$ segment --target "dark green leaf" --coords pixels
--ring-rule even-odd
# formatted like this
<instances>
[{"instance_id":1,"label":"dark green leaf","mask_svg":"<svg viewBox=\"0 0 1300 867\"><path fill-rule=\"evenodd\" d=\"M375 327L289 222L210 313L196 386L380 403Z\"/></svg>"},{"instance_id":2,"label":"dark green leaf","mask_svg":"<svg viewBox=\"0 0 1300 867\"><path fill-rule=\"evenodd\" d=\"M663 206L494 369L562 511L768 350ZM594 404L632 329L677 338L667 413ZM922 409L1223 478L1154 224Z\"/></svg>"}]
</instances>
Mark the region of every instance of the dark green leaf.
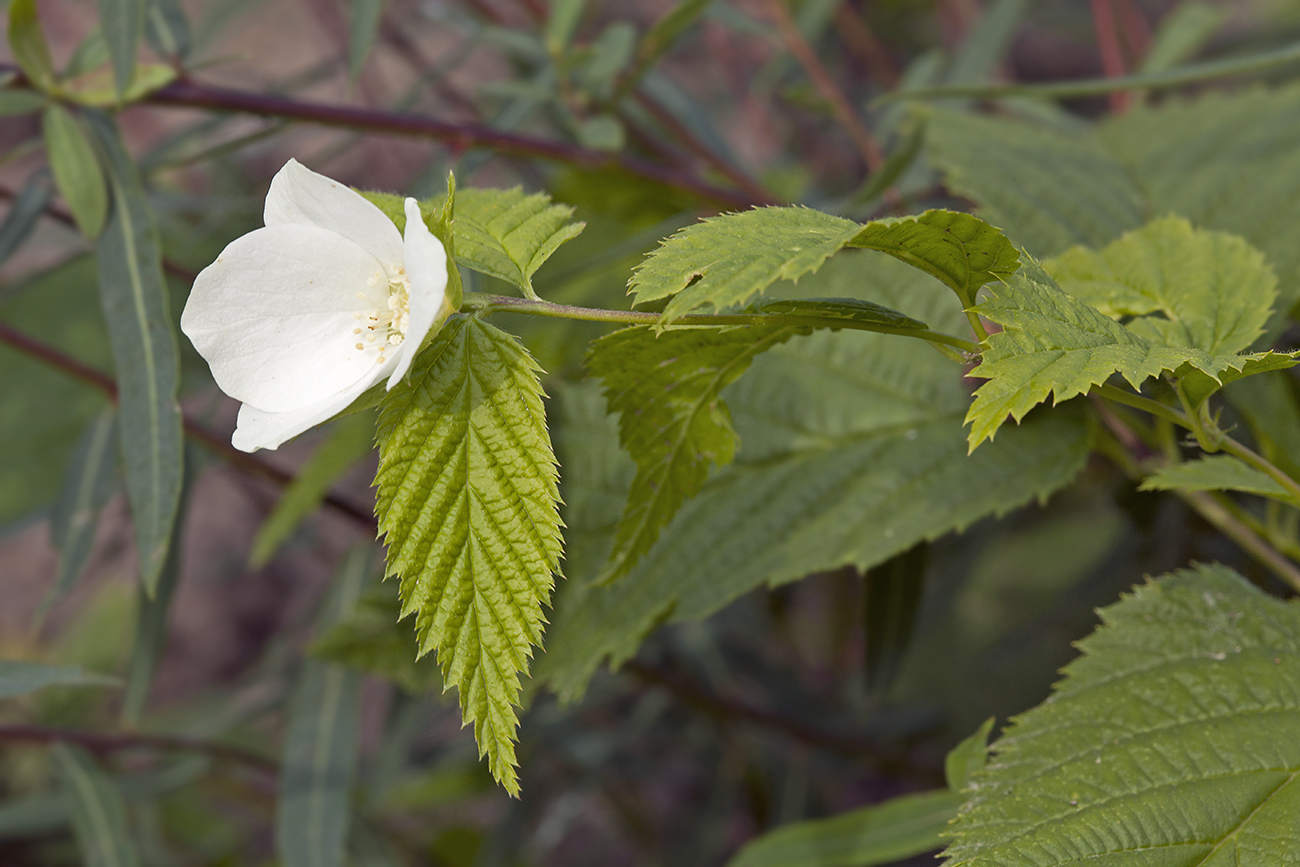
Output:
<instances>
[{"instance_id":1,"label":"dark green leaf","mask_svg":"<svg viewBox=\"0 0 1300 867\"><path fill-rule=\"evenodd\" d=\"M184 59L189 53L193 41L189 22L179 0L151 0L145 24L145 35L150 45L156 53L162 57Z\"/></svg>"},{"instance_id":2,"label":"dark green leaf","mask_svg":"<svg viewBox=\"0 0 1300 867\"><path fill-rule=\"evenodd\" d=\"M497 277L521 288L527 297L536 297L532 287L532 276L561 244L577 236L584 229L585 223L571 221L573 207L553 204L549 196L539 193L526 196L519 187L508 190L474 189L460 191L455 204L456 260L470 269Z\"/></svg>"},{"instance_id":3,"label":"dark green leaf","mask_svg":"<svg viewBox=\"0 0 1300 867\"><path fill-rule=\"evenodd\" d=\"M925 573L929 558L929 544L921 544L870 569L863 575L864 591L864 670L868 691L873 695L883 695L896 674L909 644L924 593Z\"/></svg>"},{"instance_id":4,"label":"dark green leaf","mask_svg":"<svg viewBox=\"0 0 1300 867\"><path fill-rule=\"evenodd\" d=\"M11 204L9 212L0 227L0 267L6 262L27 238L40 220L53 197L53 190L48 174L42 171L33 174Z\"/></svg>"},{"instance_id":5,"label":"dark green leaf","mask_svg":"<svg viewBox=\"0 0 1300 867\"><path fill-rule=\"evenodd\" d=\"M335 625L312 645L311 652L319 658L372 673L393 681L410 693L442 692L443 682L437 662L431 657L420 658L418 641L409 626L399 623L401 604L395 587L379 586L367 590L352 613Z\"/></svg>"},{"instance_id":6,"label":"dark green leaf","mask_svg":"<svg viewBox=\"0 0 1300 867\"><path fill-rule=\"evenodd\" d=\"M42 127L51 169L59 189L68 205L81 232L89 239L96 239L102 230L108 207L107 190L97 155L78 123L68 111L55 103L51 103L44 111Z\"/></svg>"},{"instance_id":7,"label":"dark green leaf","mask_svg":"<svg viewBox=\"0 0 1300 867\"><path fill-rule=\"evenodd\" d=\"M179 504L183 471L181 417L176 398L179 375L177 343L169 313L157 230L136 169L110 119L93 113L89 117L106 159L113 203L110 219L96 247L102 305L113 348L119 391L121 441L143 585L152 593L164 564L172 527Z\"/></svg>"},{"instance_id":8,"label":"dark green leaf","mask_svg":"<svg viewBox=\"0 0 1300 867\"><path fill-rule=\"evenodd\" d=\"M553 56L558 56L566 51L580 23L586 4L586 0L550 0L550 13L544 26L543 37L546 50Z\"/></svg>"},{"instance_id":9,"label":"dark green leaf","mask_svg":"<svg viewBox=\"0 0 1300 867\"><path fill-rule=\"evenodd\" d=\"M40 92L21 90L0 89L0 117L33 113L44 108L47 103L47 98Z\"/></svg>"},{"instance_id":10,"label":"dark green leaf","mask_svg":"<svg viewBox=\"0 0 1300 867\"><path fill-rule=\"evenodd\" d=\"M458 688L464 722L473 722L481 755L487 754L493 775L513 794L518 791L514 752L520 672L527 672L533 645L540 642L543 624L542 607L550 598L561 550L557 502L557 472L547 431L537 365L514 338L472 317L451 319L416 362L409 381L395 388L381 409L379 425L380 463L376 478L378 522L389 546L388 569L400 579L404 615L414 614L422 654L436 649L445 682Z\"/></svg>"},{"instance_id":11,"label":"dark green leaf","mask_svg":"<svg viewBox=\"0 0 1300 867\"><path fill-rule=\"evenodd\" d=\"M60 772L64 789L71 800L73 827L85 867L133 867L140 864L138 851L129 829L125 803L120 792L85 751L77 747L59 744L51 748L51 753Z\"/></svg>"},{"instance_id":12,"label":"dark green leaf","mask_svg":"<svg viewBox=\"0 0 1300 867\"><path fill-rule=\"evenodd\" d=\"M144 28L148 0L98 0L101 27L111 56L116 93L120 96L124 94L135 76L137 47Z\"/></svg>"},{"instance_id":13,"label":"dark green leaf","mask_svg":"<svg viewBox=\"0 0 1300 867\"><path fill-rule=\"evenodd\" d=\"M52 686L118 686L118 681L113 678L87 672L77 666L55 666L11 660L0 660L0 698L9 698Z\"/></svg>"},{"instance_id":14,"label":"dark green leaf","mask_svg":"<svg viewBox=\"0 0 1300 867\"><path fill-rule=\"evenodd\" d=\"M349 49L349 77L353 82L357 80L374 44L383 12L384 0L351 0L351 19Z\"/></svg>"},{"instance_id":15,"label":"dark green leaf","mask_svg":"<svg viewBox=\"0 0 1300 867\"><path fill-rule=\"evenodd\" d=\"M1241 414L1255 439L1259 451L1269 460L1293 477L1300 478L1300 404L1297 400L1288 374L1254 376L1234 383L1223 391L1227 401Z\"/></svg>"},{"instance_id":16,"label":"dark green leaf","mask_svg":"<svg viewBox=\"0 0 1300 867\"><path fill-rule=\"evenodd\" d=\"M975 733L961 742L948 753L945 760L945 775L950 791L957 793L963 793L970 783L973 774L986 766L988 758L988 739L995 722L995 718L988 718Z\"/></svg>"},{"instance_id":17,"label":"dark green leaf","mask_svg":"<svg viewBox=\"0 0 1300 867\"><path fill-rule=\"evenodd\" d=\"M360 704L360 674L334 664L310 660L304 663L291 697L286 728L276 815L276 850L286 867L344 867L349 825L351 792L355 772ZM372 572L371 551L367 546L355 546L345 557L334 579L334 586L318 618L318 628L327 628L348 617Z\"/></svg>"},{"instance_id":18,"label":"dark green leaf","mask_svg":"<svg viewBox=\"0 0 1300 867\"><path fill-rule=\"evenodd\" d=\"M56 76L50 52L38 17L36 0L10 0L8 14L9 28L8 33L9 45L15 59L29 80L39 89L47 92L55 88Z\"/></svg>"}]
</instances>

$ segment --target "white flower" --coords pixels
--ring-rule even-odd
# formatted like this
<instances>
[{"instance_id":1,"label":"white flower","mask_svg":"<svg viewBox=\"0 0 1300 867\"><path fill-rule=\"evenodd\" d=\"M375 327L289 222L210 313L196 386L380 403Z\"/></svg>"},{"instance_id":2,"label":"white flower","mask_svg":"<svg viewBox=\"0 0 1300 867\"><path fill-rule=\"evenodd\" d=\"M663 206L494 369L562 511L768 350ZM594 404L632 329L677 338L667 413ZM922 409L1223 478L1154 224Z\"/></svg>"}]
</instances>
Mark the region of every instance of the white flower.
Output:
<instances>
[{"instance_id":1,"label":"white flower","mask_svg":"<svg viewBox=\"0 0 1300 867\"><path fill-rule=\"evenodd\" d=\"M405 238L376 206L354 191L291 160L273 178L264 209L264 227L234 240L196 279L181 319L181 328L207 362L220 389L243 403L232 442L240 450L274 449L288 439L334 416L385 376L390 390L406 373L427 332L446 311L447 261L442 243L427 229L415 200L407 197Z\"/></svg>"}]
</instances>

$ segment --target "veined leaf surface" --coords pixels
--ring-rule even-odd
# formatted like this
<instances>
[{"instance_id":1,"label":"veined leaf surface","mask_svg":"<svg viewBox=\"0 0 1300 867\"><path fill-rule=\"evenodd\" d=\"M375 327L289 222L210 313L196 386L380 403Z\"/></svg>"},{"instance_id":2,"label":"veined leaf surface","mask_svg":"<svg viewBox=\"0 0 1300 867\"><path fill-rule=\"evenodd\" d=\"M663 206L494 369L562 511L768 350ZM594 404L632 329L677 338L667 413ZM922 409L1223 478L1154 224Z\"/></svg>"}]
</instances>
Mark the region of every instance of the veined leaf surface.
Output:
<instances>
[{"instance_id":1,"label":"veined leaf surface","mask_svg":"<svg viewBox=\"0 0 1300 867\"><path fill-rule=\"evenodd\" d=\"M1232 490L1256 494L1295 503L1295 497L1278 482L1263 472L1248 465L1236 457L1225 455L1210 455L1159 469L1141 482L1140 490L1188 490L1195 491L1218 490Z\"/></svg>"},{"instance_id":2,"label":"veined leaf surface","mask_svg":"<svg viewBox=\"0 0 1300 867\"><path fill-rule=\"evenodd\" d=\"M378 522L388 544L388 571L399 578L403 617L414 613L421 654L435 649L445 682L458 688L464 722L473 723L481 755L487 754L492 772L511 794L518 793L514 747L521 672L527 672L533 645L540 643L543 627L542 605L550 599L560 555L557 471L547 430L537 365L513 337L473 317L451 319L417 361L408 382L396 387L381 412L379 422L380 464L376 478Z\"/></svg>"},{"instance_id":3,"label":"veined leaf surface","mask_svg":"<svg viewBox=\"0 0 1300 867\"><path fill-rule=\"evenodd\" d=\"M586 224L572 221L572 206L552 203L548 195L541 193L528 195L518 187L508 190L484 189L466 189L458 192L455 205L456 258L469 269L497 277L519 287L527 297L535 297L532 285L532 276L560 245L581 233Z\"/></svg>"},{"instance_id":4,"label":"veined leaf surface","mask_svg":"<svg viewBox=\"0 0 1300 867\"><path fill-rule=\"evenodd\" d=\"M1052 697L1018 718L993 748L995 757L975 776L970 796L952 827L946 867L1052 867L1090 864L1157 864L1163 867L1286 867L1300 863L1300 754L1300 607L1265 595L1229 569L1215 565L1181 571L1139 587L1134 594L1101 611L1104 625L1079 645L1083 655L1068 666Z\"/></svg>"}]
</instances>

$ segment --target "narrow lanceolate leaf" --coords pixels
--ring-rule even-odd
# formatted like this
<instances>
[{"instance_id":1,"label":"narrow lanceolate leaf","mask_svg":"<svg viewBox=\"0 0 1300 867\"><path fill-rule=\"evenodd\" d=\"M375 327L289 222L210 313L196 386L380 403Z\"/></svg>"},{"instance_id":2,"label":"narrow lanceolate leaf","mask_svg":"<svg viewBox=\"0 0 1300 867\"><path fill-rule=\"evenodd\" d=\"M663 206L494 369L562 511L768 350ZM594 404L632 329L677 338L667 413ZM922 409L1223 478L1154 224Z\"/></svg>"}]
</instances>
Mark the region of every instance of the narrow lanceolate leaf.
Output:
<instances>
[{"instance_id":1,"label":"narrow lanceolate leaf","mask_svg":"<svg viewBox=\"0 0 1300 867\"><path fill-rule=\"evenodd\" d=\"M380 466L376 477L378 522L388 545L388 571L399 578L404 616L414 614L422 654L435 649L447 685L458 687L464 722L473 722L481 756L487 754L492 772L511 794L518 793L514 747L520 679L543 632L542 605L550 599L561 550L556 466L547 430L537 365L513 337L472 317L451 320L417 362L408 384L398 385L384 405L379 418Z\"/></svg>"},{"instance_id":2,"label":"narrow lanceolate leaf","mask_svg":"<svg viewBox=\"0 0 1300 867\"><path fill-rule=\"evenodd\" d=\"M51 169L59 189L69 207L82 234L93 241L102 230L108 207L107 190L102 172L94 150L77 122L68 111L56 103L51 103L45 110L42 124L44 138Z\"/></svg>"},{"instance_id":3,"label":"narrow lanceolate leaf","mask_svg":"<svg viewBox=\"0 0 1300 867\"><path fill-rule=\"evenodd\" d=\"M89 867L135 867L140 861L136 845L130 834L125 802L121 793L99 767L91 756L78 747L59 744L50 749L61 776L63 787L72 805L73 827L84 866Z\"/></svg>"},{"instance_id":4,"label":"narrow lanceolate leaf","mask_svg":"<svg viewBox=\"0 0 1300 867\"><path fill-rule=\"evenodd\" d=\"M383 11L384 0L351 0L351 21L349 47L349 75L352 81L356 81L373 46Z\"/></svg>"},{"instance_id":5,"label":"narrow lanceolate leaf","mask_svg":"<svg viewBox=\"0 0 1300 867\"><path fill-rule=\"evenodd\" d=\"M532 287L532 276L560 245L581 233L586 223L570 221L574 210L570 206L552 204L549 196L542 194L527 195L518 187L509 190L473 189L459 191L455 204L456 260L469 268L504 280L518 287L529 297L536 297Z\"/></svg>"},{"instance_id":6,"label":"narrow lanceolate leaf","mask_svg":"<svg viewBox=\"0 0 1300 867\"><path fill-rule=\"evenodd\" d=\"M944 842L940 834L957 812L963 797L946 789L900 797L826 819L802 822L780 828L751 841L725 867L874 867L940 849Z\"/></svg>"},{"instance_id":7,"label":"narrow lanceolate leaf","mask_svg":"<svg viewBox=\"0 0 1300 867\"><path fill-rule=\"evenodd\" d=\"M117 679L87 672L77 666L55 666L12 660L0 660L0 698L10 698L53 686L113 686L118 684Z\"/></svg>"},{"instance_id":8,"label":"narrow lanceolate leaf","mask_svg":"<svg viewBox=\"0 0 1300 867\"><path fill-rule=\"evenodd\" d=\"M381 676L394 682L411 694L442 691L443 681L436 660L429 656L420 657L417 638L408 626L399 622L401 602L391 586L378 586L367 590L351 613L333 626L311 645L311 654L319 658Z\"/></svg>"},{"instance_id":9,"label":"narrow lanceolate leaf","mask_svg":"<svg viewBox=\"0 0 1300 867\"><path fill-rule=\"evenodd\" d=\"M250 567L259 568L267 563L303 520L321 504L332 485L352 466L371 451L374 433L374 421L372 413L359 413L339 420L330 431L328 439L321 444L297 473L259 529L249 556Z\"/></svg>"},{"instance_id":10,"label":"narrow lanceolate leaf","mask_svg":"<svg viewBox=\"0 0 1300 867\"><path fill-rule=\"evenodd\" d=\"M136 169L111 120L100 114L87 115L106 158L113 203L110 219L96 246L101 301L111 340L119 390L119 428L142 580L146 589L152 592L163 565L180 497L183 472L181 418L176 396L179 374L177 342L167 308L167 294L157 229Z\"/></svg>"},{"instance_id":11,"label":"narrow lanceolate leaf","mask_svg":"<svg viewBox=\"0 0 1300 867\"><path fill-rule=\"evenodd\" d=\"M0 117L34 113L44 108L47 103L47 99L43 93L26 90L9 90L0 85Z\"/></svg>"},{"instance_id":12,"label":"narrow lanceolate leaf","mask_svg":"<svg viewBox=\"0 0 1300 867\"><path fill-rule=\"evenodd\" d=\"M949 286L968 307L974 301L976 290L987 283L1010 276L1019 266L1019 257L1015 248L998 229L969 214L943 210L931 210L917 216L881 219L868 224L848 242L848 246L877 250L889 254L930 274Z\"/></svg>"},{"instance_id":13,"label":"narrow lanceolate leaf","mask_svg":"<svg viewBox=\"0 0 1300 867\"><path fill-rule=\"evenodd\" d=\"M50 52L38 17L36 0L11 0L8 12L8 40L13 56L28 79L40 90L49 91L55 87L56 75Z\"/></svg>"},{"instance_id":14,"label":"narrow lanceolate leaf","mask_svg":"<svg viewBox=\"0 0 1300 867\"><path fill-rule=\"evenodd\" d=\"M116 92L120 95L126 91L135 74L136 56L140 37L143 32L146 12L149 0L98 0L101 28L110 52Z\"/></svg>"},{"instance_id":15,"label":"narrow lanceolate leaf","mask_svg":"<svg viewBox=\"0 0 1300 867\"><path fill-rule=\"evenodd\" d=\"M976 393L966 419L971 425L970 448L992 438L1009 415L1018 422L1031 408L1053 394L1057 403L1084 393L1118 372L1136 389L1148 378L1169 370L1181 376L1198 370L1216 387L1247 371L1248 362L1264 363L1281 357L1286 365L1297 363L1292 354L1212 354L1198 348L1153 342L1061 290L1038 264L1030 260L1007 283L990 287L987 300L976 308L980 315L1003 326L1003 330L988 339L981 363L970 375L989 380Z\"/></svg>"},{"instance_id":16,"label":"narrow lanceolate leaf","mask_svg":"<svg viewBox=\"0 0 1300 867\"><path fill-rule=\"evenodd\" d=\"M755 356L811 328L798 326L765 326L722 331L700 328L657 333L650 327L625 328L593 343L586 363L592 375L603 378L609 410L620 413L620 441L639 466L616 536L605 579L611 581L625 573L642 557L686 499L696 494L704 484L711 466L722 466L732 462L738 443L728 409L718 393L746 370Z\"/></svg>"},{"instance_id":17,"label":"narrow lanceolate leaf","mask_svg":"<svg viewBox=\"0 0 1300 867\"><path fill-rule=\"evenodd\" d=\"M191 49L192 37L189 22L179 0L150 0L144 32L150 45L158 55L168 58L185 58Z\"/></svg>"},{"instance_id":18,"label":"narrow lanceolate leaf","mask_svg":"<svg viewBox=\"0 0 1300 867\"><path fill-rule=\"evenodd\" d=\"M795 280L818 269L826 259L844 247L862 229L858 223L806 208L790 207L768 207L708 218L671 236L636 269L629 284L637 305L672 296L662 316L664 325L695 308L706 306L717 310L741 304L779 280Z\"/></svg>"},{"instance_id":19,"label":"narrow lanceolate leaf","mask_svg":"<svg viewBox=\"0 0 1300 867\"><path fill-rule=\"evenodd\" d=\"M285 867L342 867L345 863L352 787L357 755L357 732L360 713L360 674L330 663L308 660L303 666L289 704L276 814L276 850ZM358 545L346 555L318 619L318 627L328 628L350 614L372 570L370 547Z\"/></svg>"},{"instance_id":20,"label":"narrow lanceolate leaf","mask_svg":"<svg viewBox=\"0 0 1300 867\"><path fill-rule=\"evenodd\" d=\"M9 212L0 226L0 267L6 262L28 237L44 213L53 196L53 190L48 172L40 171L30 177L18 195L11 203Z\"/></svg>"},{"instance_id":21,"label":"narrow lanceolate leaf","mask_svg":"<svg viewBox=\"0 0 1300 867\"><path fill-rule=\"evenodd\" d=\"M93 419L74 448L53 513L51 523L51 540L60 554L55 584L40 607L44 612L66 593L79 578L88 558L101 511L116 487L116 473L118 462L117 421L115 412L110 406Z\"/></svg>"},{"instance_id":22,"label":"narrow lanceolate leaf","mask_svg":"<svg viewBox=\"0 0 1300 867\"><path fill-rule=\"evenodd\" d=\"M675 6L655 22L642 38L637 46L632 66L619 83L617 96L621 97L632 90L643 76L675 43L680 37L712 4L713 0L680 0Z\"/></svg>"},{"instance_id":23,"label":"narrow lanceolate leaf","mask_svg":"<svg viewBox=\"0 0 1300 867\"><path fill-rule=\"evenodd\" d=\"M947 867L1055 867L1059 865L1158 864L1167 867L1291 867L1300 863L1300 760L1300 606L1269 597L1223 566L1202 566L1160 578L1101 612L1104 625L1079 645L1083 655L1065 669L1065 677L1047 701L1019 717L994 747L994 758L975 778L970 796L950 830Z\"/></svg>"},{"instance_id":24,"label":"narrow lanceolate leaf","mask_svg":"<svg viewBox=\"0 0 1300 867\"><path fill-rule=\"evenodd\" d=\"M1263 472L1251 467L1235 457L1224 455L1213 455L1161 468L1142 481L1139 490L1183 490L1196 491L1219 490L1238 491L1256 494L1300 505L1294 496L1277 481Z\"/></svg>"}]
</instances>

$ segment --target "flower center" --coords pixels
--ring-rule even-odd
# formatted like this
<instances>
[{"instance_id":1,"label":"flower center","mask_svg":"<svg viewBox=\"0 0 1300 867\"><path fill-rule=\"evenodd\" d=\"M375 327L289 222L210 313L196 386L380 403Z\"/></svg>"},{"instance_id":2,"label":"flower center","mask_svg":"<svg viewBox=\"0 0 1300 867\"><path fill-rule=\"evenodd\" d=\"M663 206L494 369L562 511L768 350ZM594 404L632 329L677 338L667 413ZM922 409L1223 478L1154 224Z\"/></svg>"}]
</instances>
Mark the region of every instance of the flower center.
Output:
<instances>
[{"instance_id":1,"label":"flower center","mask_svg":"<svg viewBox=\"0 0 1300 867\"><path fill-rule=\"evenodd\" d=\"M375 346L378 350L377 364L384 364L386 350L402 345L409 326L409 298L410 282L401 266L390 274L378 269L367 281L371 287L377 287L387 283L388 294L386 308L378 308L354 314L353 318L360 323L352 332L359 339L354 348L361 352ZM357 292L358 299L367 300L369 296Z\"/></svg>"}]
</instances>

